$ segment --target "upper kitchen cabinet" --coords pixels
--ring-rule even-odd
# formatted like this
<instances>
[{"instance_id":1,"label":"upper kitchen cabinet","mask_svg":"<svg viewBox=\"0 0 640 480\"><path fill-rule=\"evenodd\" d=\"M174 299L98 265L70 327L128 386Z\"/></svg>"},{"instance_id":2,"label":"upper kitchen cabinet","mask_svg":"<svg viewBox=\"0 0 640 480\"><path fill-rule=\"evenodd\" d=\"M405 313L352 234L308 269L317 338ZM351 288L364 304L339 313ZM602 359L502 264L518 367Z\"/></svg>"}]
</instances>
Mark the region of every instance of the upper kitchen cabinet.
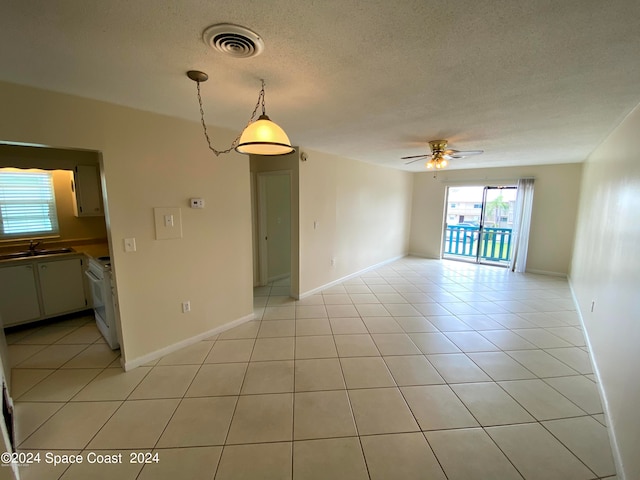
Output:
<instances>
[{"instance_id":1,"label":"upper kitchen cabinet","mask_svg":"<svg viewBox=\"0 0 640 480\"><path fill-rule=\"evenodd\" d=\"M97 216L104 216L102 192L100 178L100 171L98 165L77 165L72 172L72 191L74 195L74 213L76 217Z\"/></svg>"}]
</instances>

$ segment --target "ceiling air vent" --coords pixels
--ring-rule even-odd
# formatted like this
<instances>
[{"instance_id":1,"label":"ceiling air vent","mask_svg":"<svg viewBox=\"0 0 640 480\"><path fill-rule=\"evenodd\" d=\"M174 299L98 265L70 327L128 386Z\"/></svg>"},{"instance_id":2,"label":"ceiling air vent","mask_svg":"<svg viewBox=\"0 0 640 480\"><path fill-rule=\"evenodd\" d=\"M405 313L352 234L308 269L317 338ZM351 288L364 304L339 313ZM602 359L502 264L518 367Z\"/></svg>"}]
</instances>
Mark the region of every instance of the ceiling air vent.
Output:
<instances>
[{"instance_id":1,"label":"ceiling air vent","mask_svg":"<svg viewBox=\"0 0 640 480\"><path fill-rule=\"evenodd\" d=\"M264 43L262 39L258 34L247 28L241 26L230 24L218 24L208 27L203 33L203 39L205 43L215 50L229 56L237 58L247 58L259 55L264 50Z\"/></svg>"}]
</instances>

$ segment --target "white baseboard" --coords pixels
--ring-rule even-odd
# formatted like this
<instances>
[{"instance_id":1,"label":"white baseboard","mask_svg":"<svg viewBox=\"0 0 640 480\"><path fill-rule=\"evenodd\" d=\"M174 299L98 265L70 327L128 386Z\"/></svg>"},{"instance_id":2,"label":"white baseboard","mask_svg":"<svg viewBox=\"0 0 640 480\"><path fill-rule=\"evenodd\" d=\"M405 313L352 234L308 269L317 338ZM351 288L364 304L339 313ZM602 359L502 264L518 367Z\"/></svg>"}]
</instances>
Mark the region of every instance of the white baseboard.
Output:
<instances>
[{"instance_id":1,"label":"white baseboard","mask_svg":"<svg viewBox=\"0 0 640 480\"><path fill-rule=\"evenodd\" d=\"M568 276L566 273L560 272L549 271L533 269L526 269L526 273L538 274L542 275L553 276L564 278L567 278Z\"/></svg>"},{"instance_id":2,"label":"white baseboard","mask_svg":"<svg viewBox=\"0 0 640 480\"><path fill-rule=\"evenodd\" d=\"M422 258L429 259L437 260L441 260L442 258L439 256L434 256L421 253L411 252L409 252L407 256Z\"/></svg>"},{"instance_id":3,"label":"white baseboard","mask_svg":"<svg viewBox=\"0 0 640 480\"><path fill-rule=\"evenodd\" d=\"M121 363L125 371L129 371L140 366L158 359L185 347L192 345L211 336L216 335L254 319L255 315L252 313L245 316L215 328L197 335L167 346L132 360L128 360Z\"/></svg>"},{"instance_id":4,"label":"white baseboard","mask_svg":"<svg viewBox=\"0 0 640 480\"><path fill-rule=\"evenodd\" d=\"M617 478L624 479L624 470L619 448L616 438L615 427L610 417L608 400L602 383L598 364L594 356L589 334L585 326L584 318L569 275L567 275L569 287L572 297L580 322L584 336L590 360L593 367L593 373L596 378L596 385L602 402L603 412L609 433L609 438L611 446L613 458L617 473Z\"/></svg>"},{"instance_id":5,"label":"white baseboard","mask_svg":"<svg viewBox=\"0 0 640 480\"><path fill-rule=\"evenodd\" d=\"M362 275L362 274L393 262L406 257L406 255L400 255L371 266L328 283L308 291L301 293L298 297L298 299L302 299L310 296L320 292L326 289L341 283L352 278Z\"/></svg>"}]
</instances>

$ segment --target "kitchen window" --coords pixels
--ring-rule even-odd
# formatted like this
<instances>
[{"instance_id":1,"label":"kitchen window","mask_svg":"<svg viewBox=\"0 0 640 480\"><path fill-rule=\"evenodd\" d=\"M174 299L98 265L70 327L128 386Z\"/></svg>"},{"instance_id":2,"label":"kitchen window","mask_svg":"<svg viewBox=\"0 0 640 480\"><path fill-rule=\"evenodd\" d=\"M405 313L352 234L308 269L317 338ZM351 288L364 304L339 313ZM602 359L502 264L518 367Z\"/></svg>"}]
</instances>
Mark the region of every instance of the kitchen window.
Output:
<instances>
[{"instance_id":1,"label":"kitchen window","mask_svg":"<svg viewBox=\"0 0 640 480\"><path fill-rule=\"evenodd\" d=\"M50 236L58 235L59 231L52 174L51 172L34 170L22 171L14 169L1 169L0 174L0 240L4 240Z\"/></svg>"}]
</instances>

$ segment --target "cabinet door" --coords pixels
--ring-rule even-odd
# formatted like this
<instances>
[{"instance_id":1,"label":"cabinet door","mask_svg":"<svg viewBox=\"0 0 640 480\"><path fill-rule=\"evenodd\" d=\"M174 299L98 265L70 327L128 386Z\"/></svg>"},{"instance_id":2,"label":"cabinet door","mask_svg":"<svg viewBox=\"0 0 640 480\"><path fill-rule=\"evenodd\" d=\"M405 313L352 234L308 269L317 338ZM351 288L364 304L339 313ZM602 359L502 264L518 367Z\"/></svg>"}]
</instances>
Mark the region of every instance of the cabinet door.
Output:
<instances>
[{"instance_id":1,"label":"cabinet door","mask_svg":"<svg viewBox=\"0 0 640 480\"><path fill-rule=\"evenodd\" d=\"M3 326L8 326L39 318L40 312L37 287L33 269L33 263L0 268L0 315L2 319Z\"/></svg>"},{"instance_id":2,"label":"cabinet door","mask_svg":"<svg viewBox=\"0 0 640 480\"><path fill-rule=\"evenodd\" d=\"M75 167L74 176L74 189L75 197L74 212L76 216L100 216L104 215L99 167L96 165L79 165Z\"/></svg>"},{"instance_id":3,"label":"cabinet door","mask_svg":"<svg viewBox=\"0 0 640 480\"><path fill-rule=\"evenodd\" d=\"M69 259L43 262L38 262L37 265L44 311L44 316L50 316L83 309L87 306L84 289L82 263L80 258L73 258Z\"/></svg>"}]
</instances>

